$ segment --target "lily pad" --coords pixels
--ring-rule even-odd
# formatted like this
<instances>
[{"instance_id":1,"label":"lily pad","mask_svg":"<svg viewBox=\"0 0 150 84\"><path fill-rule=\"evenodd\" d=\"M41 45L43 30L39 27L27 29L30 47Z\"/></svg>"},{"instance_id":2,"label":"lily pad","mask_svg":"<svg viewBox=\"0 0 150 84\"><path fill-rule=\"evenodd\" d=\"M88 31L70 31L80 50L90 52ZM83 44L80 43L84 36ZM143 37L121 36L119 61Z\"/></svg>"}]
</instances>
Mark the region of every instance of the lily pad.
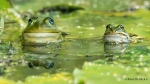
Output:
<instances>
[{"instance_id":1,"label":"lily pad","mask_svg":"<svg viewBox=\"0 0 150 84\"><path fill-rule=\"evenodd\" d=\"M109 83L118 84L128 84L126 83L139 84L143 83L145 84L149 84L150 80L149 81L150 75L150 69L146 67L141 68L135 67L125 66L121 64L115 64L115 63L110 65L104 64L97 64L88 62L87 61L84 65L82 70L76 68L74 71L74 83L77 84L101 84L99 83L104 84L111 84Z\"/></svg>"}]
</instances>

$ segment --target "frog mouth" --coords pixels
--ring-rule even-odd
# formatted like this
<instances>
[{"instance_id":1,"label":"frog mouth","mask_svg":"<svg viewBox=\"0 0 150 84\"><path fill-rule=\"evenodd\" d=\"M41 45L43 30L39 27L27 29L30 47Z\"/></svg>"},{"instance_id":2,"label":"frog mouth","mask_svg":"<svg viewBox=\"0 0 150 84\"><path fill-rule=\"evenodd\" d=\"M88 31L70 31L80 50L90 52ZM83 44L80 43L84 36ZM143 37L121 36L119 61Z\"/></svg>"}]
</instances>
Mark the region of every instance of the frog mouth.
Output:
<instances>
[{"instance_id":1,"label":"frog mouth","mask_svg":"<svg viewBox=\"0 0 150 84\"><path fill-rule=\"evenodd\" d=\"M63 38L61 37L60 33L24 33L23 36L24 36L24 40L27 42L40 43L45 43L54 42L58 42L62 41Z\"/></svg>"},{"instance_id":2,"label":"frog mouth","mask_svg":"<svg viewBox=\"0 0 150 84\"><path fill-rule=\"evenodd\" d=\"M103 34L106 35L112 35L117 34L127 36L127 34L123 32L111 32Z\"/></svg>"}]
</instances>

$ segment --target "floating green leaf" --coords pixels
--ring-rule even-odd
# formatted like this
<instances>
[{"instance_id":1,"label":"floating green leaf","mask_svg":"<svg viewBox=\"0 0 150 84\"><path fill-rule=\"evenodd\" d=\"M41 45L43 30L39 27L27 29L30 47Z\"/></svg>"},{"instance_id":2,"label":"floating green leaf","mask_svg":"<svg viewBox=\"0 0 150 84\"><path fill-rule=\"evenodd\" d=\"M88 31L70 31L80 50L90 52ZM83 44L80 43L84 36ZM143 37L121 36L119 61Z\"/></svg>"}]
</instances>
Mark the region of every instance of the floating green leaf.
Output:
<instances>
[{"instance_id":1,"label":"floating green leaf","mask_svg":"<svg viewBox=\"0 0 150 84\"><path fill-rule=\"evenodd\" d=\"M3 9L11 8L12 7L11 2L10 0L1 0L0 3L0 10L5 10Z\"/></svg>"}]
</instances>

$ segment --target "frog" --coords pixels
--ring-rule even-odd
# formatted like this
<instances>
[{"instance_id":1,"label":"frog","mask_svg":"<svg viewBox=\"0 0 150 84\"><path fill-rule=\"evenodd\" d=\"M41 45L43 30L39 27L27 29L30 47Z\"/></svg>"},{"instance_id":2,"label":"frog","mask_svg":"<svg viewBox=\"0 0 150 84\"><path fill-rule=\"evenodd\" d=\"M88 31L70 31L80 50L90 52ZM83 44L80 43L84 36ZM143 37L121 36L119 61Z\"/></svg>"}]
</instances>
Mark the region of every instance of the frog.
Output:
<instances>
[{"instance_id":1,"label":"frog","mask_svg":"<svg viewBox=\"0 0 150 84\"><path fill-rule=\"evenodd\" d=\"M113 44L126 43L137 43L139 39L140 40L143 40L144 38L139 36L136 34L129 33L125 30L124 26L120 24L116 26L112 25L113 24L108 24L106 27L105 33L104 34L102 38L103 41L109 43Z\"/></svg>"},{"instance_id":2,"label":"frog","mask_svg":"<svg viewBox=\"0 0 150 84\"><path fill-rule=\"evenodd\" d=\"M105 42L118 44L121 43L129 43L130 42L130 38L129 35L124 28L124 26L123 25L119 25L115 26L111 24L108 24L106 27L105 34L104 32L103 39L104 43Z\"/></svg>"},{"instance_id":3,"label":"frog","mask_svg":"<svg viewBox=\"0 0 150 84\"><path fill-rule=\"evenodd\" d=\"M59 31L55 24L53 19L49 17L44 18L42 22L39 21L38 17L33 17L29 19L28 22L27 26L26 27L22 33L23 41L24 42L30 44L30 43L33 44L33 43L36 44L46 44L54 42L61 42L63 41L63 37L61 31Z\"/></svg>"}]
</instances>

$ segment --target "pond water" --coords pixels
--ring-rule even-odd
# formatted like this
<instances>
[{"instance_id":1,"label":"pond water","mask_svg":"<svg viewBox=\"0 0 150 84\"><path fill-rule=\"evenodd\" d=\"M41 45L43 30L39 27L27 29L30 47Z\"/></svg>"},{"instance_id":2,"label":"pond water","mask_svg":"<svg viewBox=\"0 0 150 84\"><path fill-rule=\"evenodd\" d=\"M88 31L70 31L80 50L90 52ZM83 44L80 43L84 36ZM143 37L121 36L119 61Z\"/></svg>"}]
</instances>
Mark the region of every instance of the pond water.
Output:
<instances>
[{"instance_id":1,"label":"pond water","mask_svg":"<svg viewBox=\"0 0 150 84\"><path fill-rule=\"evenodd\" d=\"M65 18L59 18L55 20L55 22L59 29L63 31L68 32L71 34L67 36L66 35L65 41L59 46L60 47L53 50L52 51L51 46L21 46L21 41L15 41L20 38L18 37L20 36L13 36L9 37L7 31L11 34L20 30L16 27L17 28L13 29L8 26L4 32L2 36L5 37L9 38L13 38L16 40L11 41L15 53L10 55L8 54L10 47L8 46L10 46L9 42L5 41L3 42L6 43L0 46L2 46L1 59L0 61L4 63L3 65L5 68L4 74L0 75L10 79L16 80L21 79L19 80L23 80L28 76L41 74L46 72L52 74L61 72L65 71L68 72L72 72L77 66L77 68L81 68L84 62L91 62L95 60L102 59L108 61L111 65L111 62L116 61L120 63L121 64L138 67L139 66L149 66L149 56L150 52L149 47L149 43L148 34L146 30L148 21L142 24L144 25L139 26L135 23L136 21L138 25L143 23L138 22L137 19L130 19L130 24L128 21L129 17L131 18L130 16L126 17L121 16L123 15L117 16L110 16L105 14L103 19L103 15L96 12L94 16L93 17L93 13L88 13L90 12L83 13L83 11L81 11L82 15L77 15L69 19ZM101 38L105 30L105 26L109 23L116 24L123 24L126 30L140 35L146 38L146 39L141 42L133 44L110 45L102 42ZM50 64L53 63L49 69L46 69L44 66L45 62ZM16 33L16 35L19 35L19 33ZM140 31L145 32L145 33L140 33L142 32ZM143 19L139 20L140 21ZM112 53L115 52L117 53Z\"/></svg>"},{"instance_id":2,"label":"pond water","mask_svg":"<svg viewBox=\"0 0 150 84\"><path fill-rule=\"evenodd\" d=\"M53 49L51 45L42 46L21 46L20 36L22 32L22 28L19 27L18 24L14 23L9 24L5 24L5 28L3 33L0 38L4 41L0 44L1 53L0 54L0 76L5 78L17 81L20 80L24 81L28 76L36 76L40 75L44 73L54 74L58 73L65 72L73 73L74 69L77 68L81 69L84 65L83 71L85 67L84 63L86 62L105 65L105 64L110 65L116 63L119 65L121 64L126 67L130 66L131 67L146 68L149 72L150 62L150 43L149 38L150 28L149 24L150 22L149 17L150 11L144 9L131 12L109 12L91 11L81 10L68 14L62 14L48 15L38 15L41 20L47 16L50 16L54 18L56 26L62 31L70 33L65 37L65 41L58 46ZM144 38L143 40L136 43L125 44L111 45L104 43L101 39L105 31L106 24L111 24L116 25L121 24L125 27L126 31L130 33L134 33ZM149 79L150 75L144 76ZM121 68L118 72L123 71ZM137 77L138 73L133 76ZM132 71L130 72L127 74L132 74ZM28 22L25 20L26 24ZM142 73L145 74L145 72ZM93 70L94 72L94 67Z\"/></svg>"}]
</instances>

